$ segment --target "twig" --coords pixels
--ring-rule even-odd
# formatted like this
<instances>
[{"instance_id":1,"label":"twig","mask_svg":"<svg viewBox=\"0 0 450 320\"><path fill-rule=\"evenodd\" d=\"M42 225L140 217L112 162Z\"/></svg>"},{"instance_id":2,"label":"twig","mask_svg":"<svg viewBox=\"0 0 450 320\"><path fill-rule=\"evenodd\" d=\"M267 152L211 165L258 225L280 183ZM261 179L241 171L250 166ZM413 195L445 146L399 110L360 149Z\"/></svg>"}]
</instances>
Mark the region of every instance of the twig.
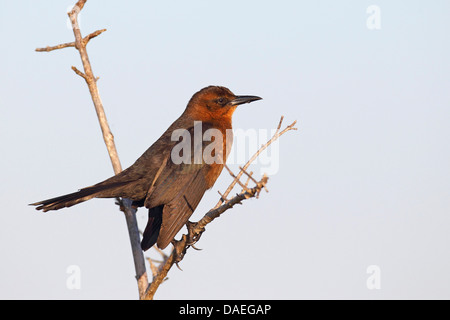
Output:
<instances>
[{"instance_id":1,"label":"twig","mask_svg":"<svg viewBox=\"0 0 450 320\"><path fill-rule=\"evenodd\" d=\"M296 121L295 121L291 124L281 131L280 132L281 127L284 117L282 116L278 125L277 129L275 133L270 140L257 151L247 162L242 168L246 171L250 165L259 155L262 152L271 144L275 141L282 135L288 131L293 130L297 130L296 126L294 125L298 122ZM239 180L243 173L242 169L237 175L233 182L232 182L224 193L225 198L231 192L235 185ZM224 201L220 200L219 201L214 208L216 208L220 206L223 202Z\"/></svg>"},{"instance_id":2,"label":"twig","mask_svg":"<svg viewBox=\"0 0 450 320\"><path fill-rule=\"evenodd\" d=\"M242 201L256 196L260 191L267 183L269 178L265 174L262 179L256 184L256 186L244 192L238 194L230 200L224 203L217 208L212 209L206 213L204 217L198 222L194 230L194 233L202 232L206 225L208 224L218 217L227 210L231 208L236 204Z\"/></svg>"},{"instance_id":3,"label":"twig","mask_svg":"<svg viewBox=\"0 0 450 320\"><path fill-rule=\"evenodd\" d=\"M228 201L218 189L217 193L218 192L221 197L221 198L224 202L227 201Z\"/></svg>"},{"instance_id":4,"label":"twig","mask_svg":"<svg viewBox=\"0 0 450 320\"><path fill-rule=\"evenodd\" d=\"M85 46L86 46L88 42L92 39L96 37L102 33L108 30L106 29L100 29L102 30L98 30L94 32L83 38L83 42Z\"/></svg>"},{"instance_id":5,"label":"twig","mask_svg":"<svg viewBox=\"0 0 450 320\"><path fill-rule=\"evenodd\" d=\"M148 263L149 261L150 268L152 272L153 277L155 277L158 273L158 269L154 263L153 259L149 257L147 259Z\"/></svg>"},{"instance_id":6,"label":"twig","mask_svg":"<svg viewBox=\"0 0 450 320\"><path fill-rule=\"evenodd\" d=\"M54 46L48 46L44 48L36 48L35 51L38 52L48 52L59 49L70 47L75 47L75 42L68 42L70 43L65 43Z\"/></svg>"},{"instance_id":7,"label":"twig","mask_svg":"<svg viewBox=\"0 0 450 320\"><path fill-rule=\"evenodd\" d=\"M252 177L252 173L248 173L245 169L240 166L239 165L239 169L246 175L247 175L248 179L252 180L256 185L257 183L257 181ZM268 192L268 188L267 190L266 186L264 186L265 191Z\"/></svg>"},{"instance_id":8,"label":"twig","mask_svg":"<svg viewBox=\"0 0 450 320\"><path fill-rule=\"evenodd\" d=\"M103 107L96 82L89 59L86 48L86 43L83 39L81 33L77 19L79 13L87 0L80 0L68 14L71 22L75 38L75 47L79 52L83 65L86 82L90 91L104 139L114 171L116 174L122 171L121 165L115 145L113 136L109 127Z\"/></svg>"},{"instance_id":9,"label":"twig","mask_svg":"<svg viewBox=\"0 0 450 320\"><path fill-rule=\"evenodd\" d=\"M246 184L243 184L238 178L237 180L236 176L229 168L225 163L224 166L229 173L232 177L232 178L236 180L233 181L235 181L246 191L250 190L244 185ZM221 194L222 198L222 199L226 199L226 197L225 196Z\"/></svg>"},{"instance_id":10,"label":"twig","mask_svg":"<svg viewBox=\"0 0 450 320\"><path fill-rule=\"evenodd\" d=\"M85 79L87 82L87 76L76 68L77 67L73 66L71 67L74 72L78 75Z\"/></svg>"},{"instance_id":11,"label":"twig","mask_svg":"<svg viewBox=\"0 0 450 320\"><path fill-rule=\"evenodd\" d=\"M250 181L250 177L248 177L245 183L245 185L247 188ZM250 171L250 175L254 174L252 173L254 172ZM241 192L245 190L246 189L242 189L242 191Z\"/></svg>"},{"instance_id":12,"label":"twig","mask_svg":"<svg viewBox=\"0 0 450 320\"><path fill-rule=\"evenodd\" d=\"M256 183L258 182L253 178L251 174L250 174L244 169L240 166L239 165L239 169L246 175L247 175L248 179L252 180L255 184Z\"/></svg>"},{"instance_id":13,"label":"twig","mask_svg":"<svg viewBox=\"0 0 450 320\"><path fill-rule=\"evenodd\" d=\"M168 258L168 256L165 252L164 254L164 251L160 249L155 245L154 244L154 249L160 254L163 260L162 262L164 263Z\"/></svg>"},{"instance_id":14,"label":"twig","mask_svg":"<svg viewBox=\"0 0 450 320\"><path fill-rule=\"evenodd\" d=\"M68 42L70 43L65 43L54 46L48 46L44 48L36 48L35 51L38 52L48 52L60 49L71 47L75 47L75 42ZM83 38L82 42L83 42L86 47L87 44L91 39L96 37L107 30L108 29L102 29L94 32Z\"/></svg>"}]
</instances>

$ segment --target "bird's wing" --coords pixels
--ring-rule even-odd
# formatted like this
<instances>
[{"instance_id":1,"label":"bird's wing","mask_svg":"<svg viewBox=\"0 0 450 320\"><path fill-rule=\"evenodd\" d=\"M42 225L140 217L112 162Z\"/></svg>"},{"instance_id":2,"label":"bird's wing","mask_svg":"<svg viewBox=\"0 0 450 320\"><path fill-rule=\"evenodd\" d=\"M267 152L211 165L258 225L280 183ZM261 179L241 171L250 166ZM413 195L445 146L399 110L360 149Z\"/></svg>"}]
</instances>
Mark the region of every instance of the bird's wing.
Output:
<instances>
[{"instance_id":1,"label":"bird's wing","mask_svg":"<svg viewBox=\"0 0 450 320\"><path fill-rule=\"evenodd\" d=\"M205 146L211 142L202 141L199 143L194 143L194 131L197 130L193 127L186 130L188 141L183 138L178 144L186 143L186 149L177 147L176 143L169 146L170 150L165 150L165 158L155 174L154 178L149 187L148 194L145 201L145 207L150 208L167 204L177 197L181 191L186 189L190 184L194 182L194 178L201 172L205 175L209 167L203 160L202 153ZM207 123L201 124L203 132L212 126ZM180 164L181 159L175 159L175 156L178 156L183 153L183 159ZM184 156L185 152L189 153L185 159ZM200 175L199 179L205 178L205 176Z\"/></svg>"},{"instance_id":2,"label":"bird's wing","mask_svg":"<svg viewBox=\"0 0 450 320\"><path fill-rule=\"evenodd\" d=\"M104 192L98 196L107 198L112 197L119 197L128 198L137 201L143 201L146 197L149 191L151 185L158 177L161 172L161 169L164 168L167 160L170 156L170 150L176 142L171 141L169 136L166 133L151 146L137 159L133 165L116 175L94 186L116 184L114 183L128 181L124 185L109 192Z\"/></svg>"},{"instance_id":3,"label":"bird's wing","mask_svg":"<svg viewBox=\"0 0 450 320\"><path fill-rule=\"evenodd\" d=\"M184 170L179 167L174 167L168 164L160 175L156 182L151 189L153 189L145 202L145 206L149 208L149 218L142 242L143 251L152 246L158 238L158 247L163 249L168 245L190 217L199 203L203 195L208 188L204 175L205 168L199 166L188 168L184 167Z\"/></svg>"},{"instance_id":4,"label":"bird's wing","mask_svg":"<svg viewBox=\"0 0 450 320\"><path fill-rule=\"evenodd\" d=\"M159 206L163 205L162 218L162 223L157 243L159 248L165 248L187 221L194 211L199 203L205 192L209 188L206 177L210 169L210 165L203 163L196 163L195 155L199 150L194 150L200 148L200 152L204 149L205 145L212 142L203 142L198 145L192 144L191 159L188 163L183 163L177 164L169 157L163 169L159 173L157 178L152 184L145 202L145 206L150 209ZM203 124L203 131L207 130L210 126ZM193 133L193 127L187 130Z\"/></svg>"},{"instance_id":5,"label":"bird's wing","mask_svg":"<svg viewBox=\"0 0 450 320\"><path fill-rule=\"evenodd\" d=\"M157 242L159 248L163 249L170 243L179 231L186 223L195 210L204 194L207 189L207 186L201 170L189 178L178 193L170 202L163 207L163 216L162 223Z\"/></svg>"}]
</instances>

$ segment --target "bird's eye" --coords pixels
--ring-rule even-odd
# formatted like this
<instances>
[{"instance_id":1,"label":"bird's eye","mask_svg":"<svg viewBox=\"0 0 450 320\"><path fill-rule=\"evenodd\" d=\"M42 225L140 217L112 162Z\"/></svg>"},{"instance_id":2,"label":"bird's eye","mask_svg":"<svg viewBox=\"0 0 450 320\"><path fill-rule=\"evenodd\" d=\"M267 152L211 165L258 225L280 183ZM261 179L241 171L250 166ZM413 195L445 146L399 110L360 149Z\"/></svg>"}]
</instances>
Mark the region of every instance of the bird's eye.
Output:
<instances>
[{"instance_id":1,"label":"bird's eye","mask_svg":"<svg viewBox=\"0 0 450 320\"><path fill-rule=\"evenodd\" d=\"M224 105L226 101L225 98L222 97L217 99L217 103L221 105Z\"/></svg>"}]
</instances>

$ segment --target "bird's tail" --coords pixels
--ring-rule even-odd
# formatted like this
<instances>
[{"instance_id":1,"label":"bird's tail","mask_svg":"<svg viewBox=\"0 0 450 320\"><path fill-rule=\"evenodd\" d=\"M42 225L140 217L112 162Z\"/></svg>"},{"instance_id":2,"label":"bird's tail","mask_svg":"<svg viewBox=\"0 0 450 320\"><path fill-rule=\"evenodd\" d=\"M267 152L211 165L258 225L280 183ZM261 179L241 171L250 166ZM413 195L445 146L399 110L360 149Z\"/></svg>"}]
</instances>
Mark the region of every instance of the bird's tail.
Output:
<instances>
[{"instance_id":1,"label":"bird's tail","mask_svg":"<svg viewBox=\"0 0 450 320\"><path fill-rule=\"evenodd\" d=\"M152 247L157 241L159 235L162 222L162 217L164 205L163 205L152 208L149 209L147 225L143 234L143 238L141 242L141 247L143 251L145 251Z\"/></svg>"},{"instance_id":2,"label":"bird's tail","mask_svg":"<svg viewBox=\"0 0 450 320\"><path fill-rule=\"evenodd\" d=\"M120 182L105 184L100 184L85 188L79 190L79 191L61 196L37 202L31 204L29 205L37 206L35 210L42 210L45 212L51 210L57 210L66 207L70 207L77 204L96 197L114 197L113 192L128 182L126 182Z\"/></svg>"}]
</instances>

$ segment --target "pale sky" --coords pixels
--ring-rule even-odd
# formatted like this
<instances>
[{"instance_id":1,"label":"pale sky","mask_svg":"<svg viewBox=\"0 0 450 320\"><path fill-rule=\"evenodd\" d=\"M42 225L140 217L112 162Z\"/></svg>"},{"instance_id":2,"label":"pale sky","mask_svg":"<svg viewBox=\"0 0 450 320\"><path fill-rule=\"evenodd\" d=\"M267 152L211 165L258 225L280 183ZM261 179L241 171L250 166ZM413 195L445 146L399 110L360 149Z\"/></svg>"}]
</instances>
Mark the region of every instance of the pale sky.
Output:
<instances>
[{"instance_id":1,"label":"pale sky","mask_svg":"<svg viewBox=\"0 0 450 320\"><path fill-rule=\"evenodd\" d=\"M448 1L249 1L146 1L127 3L112 1L88 1L81 15L81 30L84 35L104 27L109 30L89 43L88 51L101 96L124 169L133 163L183 111L193 93L210 84L227 86L236 94L261 96L264 100L240 107L234 114L234 129L266 132L276 127L282 114L286 125L297 119L299 130L283 136L277 149L278 168L270 172L268 192L233 209L209 225L197 246L203 251L190 250L180 265L183 271L173 268L154 298L161 299L450 299L450 110L450 26ZM0 1L0 26L2 71L0 75L0 150L0 199L2 206L0 217L0 299L136 299L138 294L125 220L112 199L95 199L71 208L44 214L26 204L71 192L106 179L113 173L86 85L69 67L82 67L78 53L72 48L46 53L35 53L34 48L73 41L73 33L67 26L67 10L75 1ZM225 170L211 191L207 192L191 220L197 220L220 199L217 190L224 191L232 179ZM74 265L80 272L80 289L70 289L66 284ZM375 25L367 8L373 4L379 9L379 29L369 29ZM145 224L146 210L138 210L140 224Z\"/></svg>"}]
</instances>

